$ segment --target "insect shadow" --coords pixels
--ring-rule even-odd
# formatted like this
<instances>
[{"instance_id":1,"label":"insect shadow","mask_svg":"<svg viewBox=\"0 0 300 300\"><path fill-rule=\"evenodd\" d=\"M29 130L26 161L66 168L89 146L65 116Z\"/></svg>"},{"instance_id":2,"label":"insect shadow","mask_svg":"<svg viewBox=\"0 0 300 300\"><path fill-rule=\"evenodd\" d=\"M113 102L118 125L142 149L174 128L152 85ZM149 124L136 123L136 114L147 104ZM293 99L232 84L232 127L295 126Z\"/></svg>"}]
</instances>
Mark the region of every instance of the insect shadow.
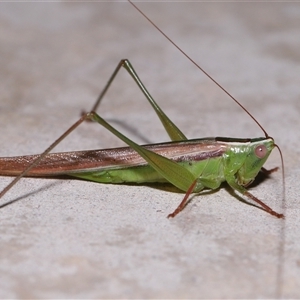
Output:
<instances>
[{"instance_id":1,"label":"insect shadow","mask_svg":"<svg viewBox=\"0 0 300 300\"><path fill-rule=\"evenodd\" d=\"M2 209L7 206L11 205L24 199L33 195L37 193L42 192L52 187L54 187L58 185L62 184L62 181L57 181L57 179L62 179L60 178L53 178L52 176L52 179L56 179L56 181L51 183L46 184L46 185L39 188L33 191L6 202L0 205L0 209ZM48 179L50 178L48 177L47 177Z\"/></svg>"}]
</instances>

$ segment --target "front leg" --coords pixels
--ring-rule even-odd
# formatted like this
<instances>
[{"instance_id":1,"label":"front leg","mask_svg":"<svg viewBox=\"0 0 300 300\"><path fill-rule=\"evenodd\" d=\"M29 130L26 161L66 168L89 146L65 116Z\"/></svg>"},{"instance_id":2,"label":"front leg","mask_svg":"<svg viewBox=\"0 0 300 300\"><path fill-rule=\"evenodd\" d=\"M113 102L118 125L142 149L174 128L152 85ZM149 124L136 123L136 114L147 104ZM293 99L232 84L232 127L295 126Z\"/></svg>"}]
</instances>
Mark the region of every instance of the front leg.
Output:
<instances>
[{"instance_id":1,"label":"front leg","mask_svg":"<svg viewBox=\"0 0 300 300\"><path fill-rule=\"evenodd\" d=\"M235 190L246 196L257 203L267 212L272 215L277 217L278 218L284 218L284 215L276 212L271 208L263 202L257 198L249 192L248 192L246 188L237 184L235 176L234 175L227 178L226 179L227 183ZM269 171L267 172L269 172L273 170L275 170L273 169Z\"/></svg>"},{"instance_id":2,"label":"front leg","mask_svg":"<svg viewBox=\"0 0 300 300\"><path fill-rule=\"evenodd\" d=\"M279 167L276 167L268 170L263 167L262 167L260 171L262 173L265 175L269 176L270 174L279 170Z\"/></svg>"}]
</instances>

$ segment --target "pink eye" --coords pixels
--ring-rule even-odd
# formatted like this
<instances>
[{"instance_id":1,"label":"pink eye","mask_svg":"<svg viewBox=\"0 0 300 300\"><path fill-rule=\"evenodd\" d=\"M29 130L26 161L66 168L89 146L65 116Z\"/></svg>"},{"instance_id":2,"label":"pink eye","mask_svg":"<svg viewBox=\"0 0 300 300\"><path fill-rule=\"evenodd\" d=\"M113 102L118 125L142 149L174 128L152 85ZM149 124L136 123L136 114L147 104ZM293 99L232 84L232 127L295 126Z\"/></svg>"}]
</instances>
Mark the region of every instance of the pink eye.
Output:
<instances>
[{"instance_id":1,"label":"pink eye","mask_svg":"<svg viewBox=\"0 0 300 300\"><path fill-rule=\"evenodd\" d=\"M259 158L264 158L267 153L267 149L266 146L262 145L260 145L256 147L255 150L255 155Z\"/></svg>"}]
</instances>

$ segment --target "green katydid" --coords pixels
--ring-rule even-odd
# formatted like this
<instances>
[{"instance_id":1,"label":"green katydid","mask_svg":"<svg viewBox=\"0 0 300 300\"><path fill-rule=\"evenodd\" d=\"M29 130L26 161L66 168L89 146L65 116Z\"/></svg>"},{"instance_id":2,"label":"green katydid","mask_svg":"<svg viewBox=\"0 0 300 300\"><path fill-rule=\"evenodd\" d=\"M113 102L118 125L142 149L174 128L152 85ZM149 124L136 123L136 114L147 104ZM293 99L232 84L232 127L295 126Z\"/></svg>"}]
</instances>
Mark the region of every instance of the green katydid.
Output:
<instances>
[{"instance_id":1,"label":"green katydid","mask_svg":"<svg viewBox=\"0 0 300 300\"><path fill-rule=\"evenodd\" d=\"M270 173L278 169L266 170L263 166L274 147L278 147L252 115L234 98L175 44L133 4L129 1L147 19L176 47L203 72L212 80L240 106L244 109L265 133L265 137L252 139L214 138L208 138L188 140L185 136L161 109L151 96L130 63L127 59L121 60L96 102L91 112L85 114L41 154L26 156L0 158L0 175L17 176L0 194L0 198L24 176L38 177L68 175L102 183L115 183L132 182L136 183L155 182L168 182L186 193L181 203L168 217L174 217L184 208L188 201L191 193L199 193L205 188L216 189L225 181L234 190L258 203L265 211L279 218L283 219L284 215L275 211L247 191L245 187L253 181L259 172ZM123 66L130 74L144 94L161 121L171 139L170 142L140 146L115 129L96 113L97 108L118 72ZM52 154L48 153L85 120L91 120L100 124L126 143L128 147L110 149L57 153Z\"/></svg>"}]
</instances>

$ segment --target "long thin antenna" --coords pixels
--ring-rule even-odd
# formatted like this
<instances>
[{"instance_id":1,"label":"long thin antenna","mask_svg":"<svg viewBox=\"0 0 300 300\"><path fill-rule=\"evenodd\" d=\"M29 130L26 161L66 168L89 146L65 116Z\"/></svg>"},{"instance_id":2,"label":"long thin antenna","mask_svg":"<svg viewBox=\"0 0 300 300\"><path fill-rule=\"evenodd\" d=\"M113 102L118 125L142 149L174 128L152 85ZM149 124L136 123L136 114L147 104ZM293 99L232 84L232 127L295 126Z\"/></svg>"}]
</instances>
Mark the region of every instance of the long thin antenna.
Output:
<instances>
[{"instance_id":1,"label":"long thin antenna","mask_svg":"<svg viewBox=\"0 0 300 300\"><path fill-rule=\"evenodd\" d=\"M286 229L286 223L285 218L282 220L280 233L281 241L279 245L278 250L279 262L277 266L276 287L276 296L278 299L282 299L283 291L282 283L283 281L284 275L285 255L285 251ZM286 210L285 189L285 177L284 164L282 152L278 145L276 143L275 146L278 149L280 156L282 168L282 173L283 187L282 194L283 192L282 206L282 210L284 215L286 215Z\"/></svg>"},{"instance_id":2,"label":"long thin antenna","mask_svg":"<svg viewBox=\"0 0 300 300\"><path fill-rule=\"evenodd\" d=\"M130 0L127 1L146 19L173 45L189 60L199 69L212 81L222 90L238 105L249 115L265 134L266 138L270 137L262 126L252 114L235 98L223 87L211 76L201 67L188 55L174 42L147 16Z\"/></svg>"}]
</instances>

